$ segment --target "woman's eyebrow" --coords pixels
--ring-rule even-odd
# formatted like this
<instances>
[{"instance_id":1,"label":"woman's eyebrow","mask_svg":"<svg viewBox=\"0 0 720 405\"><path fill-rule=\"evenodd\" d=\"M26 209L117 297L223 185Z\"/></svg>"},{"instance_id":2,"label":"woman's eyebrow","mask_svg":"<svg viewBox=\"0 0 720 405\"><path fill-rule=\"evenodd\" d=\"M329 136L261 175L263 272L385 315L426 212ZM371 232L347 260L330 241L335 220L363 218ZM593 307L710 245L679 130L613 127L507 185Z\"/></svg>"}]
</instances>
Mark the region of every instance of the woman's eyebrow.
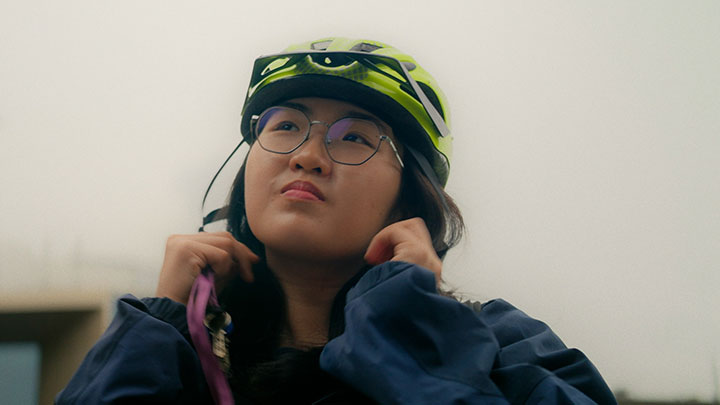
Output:
<instances>
[{"instance_id":1,"label":"woman's eyebrow","mask_svg":"<svg viewBox=\"0 0 720 405\"><path fill-rule=\"evenodd\" d=\"M349 110L345 115L345 117L352 118L362 119L371 121L375 123L378 127L383 129L383 132L387 132L387 125L381 120L371 115L357 111Z\"/></svg>"},{"instance_id":2,"label":"woman's eyebrow","mask_svg":"<svg viewBox=\"0 0 720 405\"><path fill-rule=\"evenodd\" d=\"M283 102L277 105L280 106L296 109L299 110L309 116L312 114L312 110L307 106L303 104L292 102Z\"/></svg>"},{"instance_id":3,"label":"woman's eyebrow","mask_svg":"<svg viewBox=\"0 0 720 405\"><path fill-rule=\"evenodd\" d=\"M388 126L383 121L376 117L359 111L353 110L349 110L342 116L345 118L352 118L363 119L368 120L374 122L377 126L383 130L383 132L388 132ZM308 116L308 117L312 116L312 109L304 104L293 102L286 101L278 104L278 106L286 107L296 109L302 112Z\"/></svg>"}]
</instances>

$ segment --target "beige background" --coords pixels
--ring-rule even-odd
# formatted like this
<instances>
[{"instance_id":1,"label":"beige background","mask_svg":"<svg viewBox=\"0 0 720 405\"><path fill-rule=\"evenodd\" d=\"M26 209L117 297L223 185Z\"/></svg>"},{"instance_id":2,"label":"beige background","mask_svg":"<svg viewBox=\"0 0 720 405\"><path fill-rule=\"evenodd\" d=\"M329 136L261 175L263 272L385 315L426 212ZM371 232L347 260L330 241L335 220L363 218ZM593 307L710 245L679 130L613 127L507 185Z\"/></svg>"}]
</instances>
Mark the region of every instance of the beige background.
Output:
<instances>
[{"instance_id":1,"label":"beige background","mask_svg":"<svg viewBox=\"0 0 720 405\"><path fill-rule=\"evenodd\" d=\"M469 229L467 240L447 259L445 275L461 292L480 300L501 296L551 325L569 346L579 347L594 361L614 390L626 389L635 396L709 399L713 394L713 364L720 364L720 138L720 1L493 2L473 1L211 1L0 1L0 294L43 294L50 291L95 287L143 295L153 293L167 234L193 232L200 218L200 198L211 176L237 140L240 109L254 56L278 51L290 43L331 35L374 38L390 43L415 56L443 85L451 104L456 147L448 189L464 211Z\"/></svg>"}]
</instances>

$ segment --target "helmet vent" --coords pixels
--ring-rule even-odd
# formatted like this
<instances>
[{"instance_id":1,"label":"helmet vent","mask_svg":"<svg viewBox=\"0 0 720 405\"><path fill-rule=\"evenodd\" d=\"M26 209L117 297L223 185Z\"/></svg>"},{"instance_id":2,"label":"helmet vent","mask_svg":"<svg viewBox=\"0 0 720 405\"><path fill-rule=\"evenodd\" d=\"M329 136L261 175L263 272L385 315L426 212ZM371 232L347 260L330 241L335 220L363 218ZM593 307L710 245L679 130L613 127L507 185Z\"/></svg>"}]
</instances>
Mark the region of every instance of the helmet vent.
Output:
<instances>
[{"instance_id":1,"label":"helmet vent","mask_svg":"<svg viewBox=\"0 0 720 405\"><path fill-rule=\"evenodd\" d=\"M324 41L316 42L310 45L313 50L325 50L329 47L332 42L332 40L328 40Z\"/></svg>"},{"instance_id":2,"label":"helmet vent","mask_svg":"<svg viewBox=\"0 0 720 405\"><path fill-rule=\"evenodd\" d=\"M365 52L369 53L381 48L383 47L372 44L363 42L355 45L350 49L350 51L354 51Z\"/></svg>"},{"instance_id":3,"label":"helmet vent","mask_svg":"<svg viewBox=\"0 0 720 405\"><path fill-rule=\"evenodd\" d=\"M440 103L439 99L436 93L432 89L431 87L424 83L417 81L418 84L430 101L431 103L439 113L443 119L445 119L445 115Z\"/></svg>"}]
</instances>

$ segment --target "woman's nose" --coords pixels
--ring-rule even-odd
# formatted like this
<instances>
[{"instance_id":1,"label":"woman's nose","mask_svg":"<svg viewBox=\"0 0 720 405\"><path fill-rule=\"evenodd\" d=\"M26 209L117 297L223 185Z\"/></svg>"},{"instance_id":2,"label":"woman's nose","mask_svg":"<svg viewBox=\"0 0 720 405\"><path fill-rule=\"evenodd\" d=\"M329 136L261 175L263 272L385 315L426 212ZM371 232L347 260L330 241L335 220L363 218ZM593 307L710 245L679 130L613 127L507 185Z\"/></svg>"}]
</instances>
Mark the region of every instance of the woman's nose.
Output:
<instances>
[{"instance_id":1,"label":"woman's nose","mask_svg":"<svg viewBox=\"0 0 720 405\"><path fill-rule=\"evenodd\" d=\"M291 169L312 171L320 174L327 175L330 173L333 163L329 156L325 146L325 138L328 127L322 123L317 123L311 126L309 137L297 150L292 153L289 162Z\"/></svg>"}]
</instances>

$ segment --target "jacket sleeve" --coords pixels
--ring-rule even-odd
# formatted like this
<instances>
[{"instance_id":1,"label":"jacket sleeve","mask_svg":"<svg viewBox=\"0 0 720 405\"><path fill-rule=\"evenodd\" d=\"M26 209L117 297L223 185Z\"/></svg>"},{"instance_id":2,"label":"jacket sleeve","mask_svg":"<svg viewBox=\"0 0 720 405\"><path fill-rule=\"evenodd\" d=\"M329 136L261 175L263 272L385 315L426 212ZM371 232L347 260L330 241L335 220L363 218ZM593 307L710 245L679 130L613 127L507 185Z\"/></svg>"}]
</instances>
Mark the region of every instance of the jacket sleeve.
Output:
<instances>
[{"instance_id":1,"label":"jacket sleeve","mask_svg":"<svg viewBox=\"0 0 720 405\"><path fill-rule=\"evenodd\" d=\"M567 349L545 324L532 319L503 301L496 300L481 308L469 306L437 293L433 273L416 265L400 262L387 262L368 271L348 293L345 314L346 327L343 334L328 342L321 355L320 362L321 368L383 404L574 404L614 404L615 400L595 368L579 351Z\"/></svg>"},{"instance_id":2,"label":"jacket sleeve","mask_svg":"<svg viewBox=\"0 0 720 405\"><path fill-rule=\"evenodd\" d=\"M492 330L500 347L491 376L496 385L500 388L511 403L544 404L617 404L615 398L596 368L584 354L576 349L568 349L560 339L547 325L542 322L531 318L505 301L499 299L485 303L477 314L484 324Z\"/></svg>"},{"instance_id":3,"label":"jacket sleeve","mask_svg":"<svg viewBox=\"0 0 720 405\"><path fill-rule=\"evenodd\" d=\"M59 393L55 399L56 404L123 404L127 403L148 404L206 403L209 396L199 361L187 335L184 306L168 299L153 298L140 300L127 294L118 301L116 314L110 326L88 354L64 390Z\"/></svg>"}]
</instances>

